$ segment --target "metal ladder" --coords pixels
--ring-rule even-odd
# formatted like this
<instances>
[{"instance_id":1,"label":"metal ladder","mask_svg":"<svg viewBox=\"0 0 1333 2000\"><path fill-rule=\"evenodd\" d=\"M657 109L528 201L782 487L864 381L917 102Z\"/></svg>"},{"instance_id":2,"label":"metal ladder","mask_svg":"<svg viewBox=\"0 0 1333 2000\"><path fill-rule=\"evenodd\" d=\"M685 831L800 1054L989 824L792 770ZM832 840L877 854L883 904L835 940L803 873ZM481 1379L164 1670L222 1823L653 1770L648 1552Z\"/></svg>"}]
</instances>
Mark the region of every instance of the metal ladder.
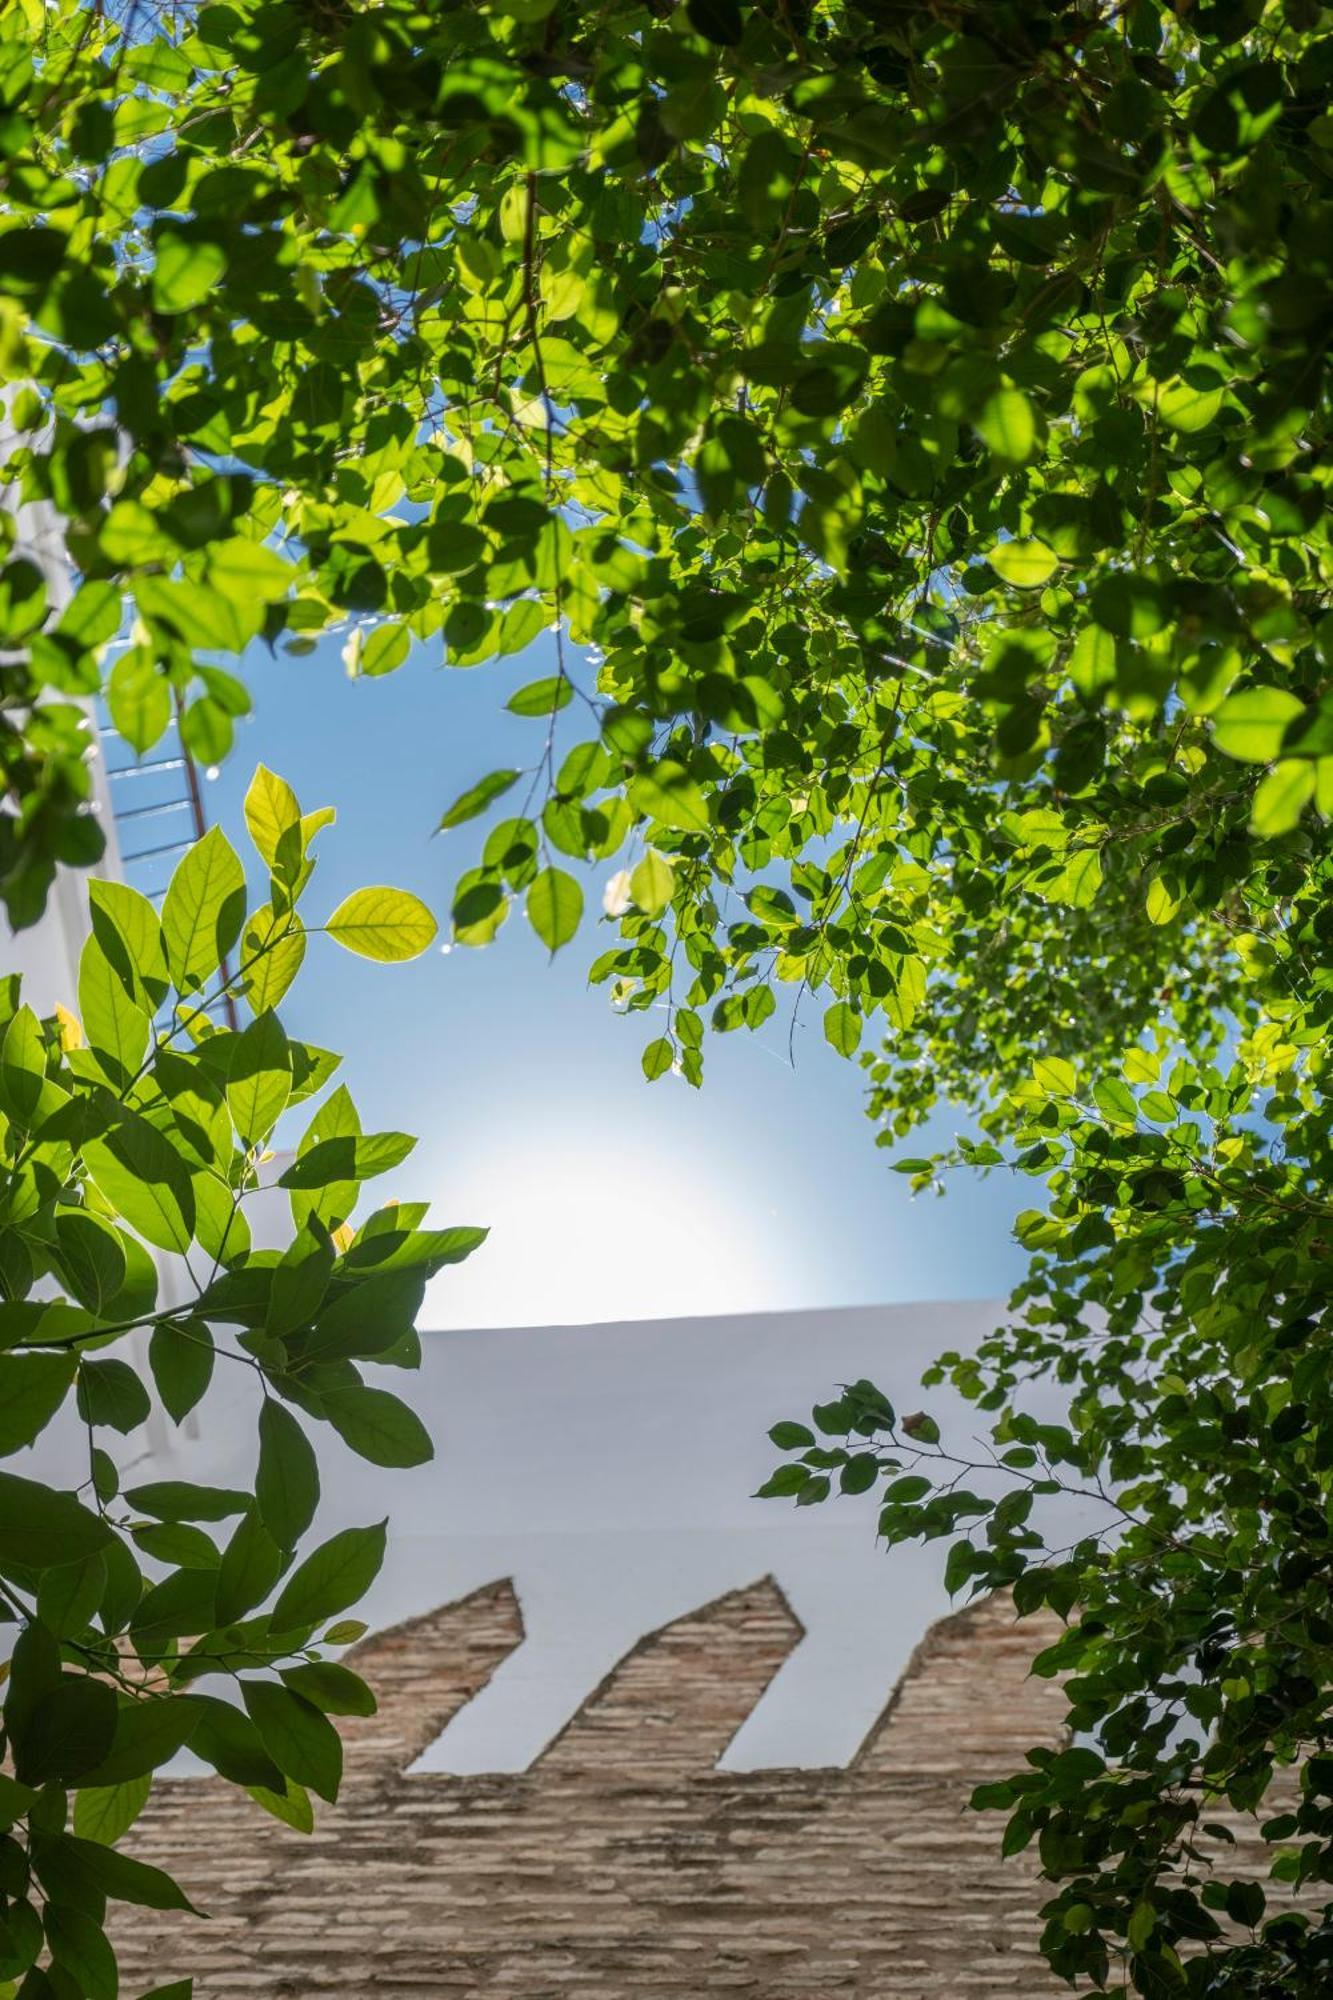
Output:
<instances>
[{"instance_id":1,"label":"metal ladder","mask_svg":"<svg viewBox=\"0 0 1333 2000\"><path fill-rule=\"evenodd\" d=\"M177 858L200 840L209 828L197 767L180 738L182 704L179 694L174 694L174 713L161 749L165 752L143 760L123 761L124 741L110 722L99 722L98 733L103 749L103 765L125 879L154 903L162 902ZM230 990L210 1004L234 1033L240 1027L234 997ZM231 976L226 958L220 967L225 980ZM159 841L154 837L158 830L173 837ZM113 764L110 756L119 748L121 755Z\"/></svg>"}]
</instances>

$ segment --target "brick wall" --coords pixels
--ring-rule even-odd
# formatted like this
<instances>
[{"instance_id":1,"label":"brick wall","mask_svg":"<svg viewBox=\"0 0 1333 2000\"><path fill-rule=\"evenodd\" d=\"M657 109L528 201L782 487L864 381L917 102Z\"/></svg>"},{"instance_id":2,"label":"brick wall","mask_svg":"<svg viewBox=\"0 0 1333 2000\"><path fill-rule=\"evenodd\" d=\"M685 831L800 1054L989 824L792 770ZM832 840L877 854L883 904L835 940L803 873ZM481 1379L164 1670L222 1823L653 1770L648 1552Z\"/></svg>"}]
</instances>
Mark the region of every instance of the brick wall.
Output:
<instances>
[{"instance_id":1,"label":"brick wall","mask_svg":"<svg viewBox=\"0 0 1333 2000\"><path fill-rule=\"evenodd\" d=\"M504 1583L364 1642L354 1662L378 1690L379 1714L344 1724L348 1773L337 1809L321 1808L313 1837L287 1833L245 1797L214 1781L161 1781L132 1841L140 1856L171 1869L212 1922L129 1914L118 1937L126 1992L196 1971L196 2000L301 2000L330 1992L389 2000L649 2000L725 1993L760 2000L964 2000L1055 1992L1034 1950L1041 1893L1026 1862L998 1862L998 1823L963 1811L973 1784L1012 1768L1031 1743L1056 1740L1064 1705L1052 1685L1025 1677L1035 1635L997 1601L946 1619L929 1634L850 1770L719 1773L713 1764L801 1633L781 1593L767 1580L707 1606L637 1645L527 1773L467 1778L403 1772L523 1637L518 1605Z\"/></svg>"}]
</instances>

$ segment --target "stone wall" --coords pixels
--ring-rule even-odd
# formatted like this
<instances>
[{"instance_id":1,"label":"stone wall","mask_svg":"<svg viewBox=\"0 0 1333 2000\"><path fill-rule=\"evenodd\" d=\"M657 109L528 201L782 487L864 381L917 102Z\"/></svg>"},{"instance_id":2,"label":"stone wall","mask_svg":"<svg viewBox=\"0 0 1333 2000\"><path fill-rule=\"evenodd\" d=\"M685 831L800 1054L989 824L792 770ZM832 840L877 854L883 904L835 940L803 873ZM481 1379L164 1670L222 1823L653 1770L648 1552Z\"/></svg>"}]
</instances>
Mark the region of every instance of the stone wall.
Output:
<instances>
[{"instance_id":1,"label":"stone wall","mask_svg":"<svg viewBox=\"0 0 1333 2000\"><path fill-rule=\"evenodd\" d=\"M997 1860L998 1821L964 1811L973 1784L1012 1769L1032 1743L1057 1740L1064 1705L1054 1686L1026 1677L1034 1636L1001 1601L976 1605L933 1628L850 1769L718 1773L717 1758L801 1633L780 1591L768 1580L709 1605L639 1643L528 1772L503 1776L404 1775L408 1766L523 1638L518 1602L504 1582L364 1642L353 1661L378 1691L379 1714L344 1724L348 1768L338 1807L321 1809L313 1836L290 1834L245 1797L214 1781L161 1781L131 1841L141 1857L171 1869L211 1921L128 1913L117 1940L128 1993L194 1970L196 2000L300 2000L329 1992L394 2000L633 2000L729 1993L764 2000L964 2000L1055 1992L1034 1949L1041 1892L1028 1863Z\"/></svg>"}]
</instances>

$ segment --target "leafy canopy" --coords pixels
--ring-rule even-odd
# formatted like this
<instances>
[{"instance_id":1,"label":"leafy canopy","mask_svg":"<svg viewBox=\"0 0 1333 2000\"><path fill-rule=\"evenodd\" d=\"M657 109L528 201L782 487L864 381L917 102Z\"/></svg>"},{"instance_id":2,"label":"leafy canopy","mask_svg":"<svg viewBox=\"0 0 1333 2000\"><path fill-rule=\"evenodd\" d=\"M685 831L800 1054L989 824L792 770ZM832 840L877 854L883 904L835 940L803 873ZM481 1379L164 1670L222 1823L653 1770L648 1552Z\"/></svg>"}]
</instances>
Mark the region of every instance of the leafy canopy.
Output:
<instances>
[{"instance_id":1,"label":"leafy canopy","mask_svg":"<svg viewBox=\"0 0 1333 2000\"><path fill-rule=\"evenodd\" d=\"M866 1064L871 1110L892 1145L946 1097L977 1119L950 1159L900 1163L924 1187L952 1166L1030 1174L1037 1194L1020 1230L1034 1257L1015 1320L978 1357L943 1363L989 1413L1009 1493L960 1505L956 1453L867 1387L832 1405L832 1434L862 1440L838 1478L888 1487L884 1533L950 1536L949 1579L1063 1613L1072 1717L1096 1747L1041 1760L995 1796L1054 1884L1045 1949L1059 1971L1156 1994L1322 1994L1333 1944L1316 1886L1333 1865L1327 1592L1333 1413L1327 1399L1327 829L1333 778L1324 354L1330 317L1330 35L1316 0L906 6L794 0L565 4L208 5L171 27L28 0L5 16L1 367L14 385L12 477L65 514L80 587L57 613L22 555L1 573L11 640L0 880L16 921L36 916L55 861L89 857L80 711L128 600L132 643L110 678L113 715L145 747L184 693L189 747L220 755L245 691L222 662L256 636L298 654L337 628L351 672L393 672L417 641L459 668L518 652L554 625L553 659L509 704L534 730L531 768L484 773L441 813L450 835L493 812L450 911L456 938L484 945L519 902L550 950L574 936L587 905L578 870L597 864L615 939L593 966L624 1007L661 1018L644 1070L701 1080L705 1028L754 1027L815 992L829 1043ZM1260 1814L1316 1915L1266 1917L1256 1880L1223 1881L1215 1800ZM1108 1493L1108 1534L1062 1552L1038 1545L1026 1493L1065 1480ZM1034 1435L1021 1398L1034 1372L1068 1386L1069 1422ZM835 1466L800 1456L778 1476L801 1501L819 1501ZM1265 1815L1270 1778L1299 1766L1297 1804Z\"/></svg>"},{"instance_id":2,"label":"leafy canopy","mask_svg":"<svg viewBox=\"0 0 1333 2000\"><path fill-rule=\"evenodd\" d=\"M329 813L303 814L289 787L261 768L247 796L247 820L270 874L268 900L248 912L242 862L216 828L184 857L160 912L123 882L90 880L92 927L79 962L79 1009L39 1021L12 976L0 983L0 1457L40 1442L59 1419L61 1440L80 1439L82 1481L73 1493L0 1469L0 1621L19 1626L3 1690L3 1741L12 1765L0 1781L0 1991L48 2000L116 2000L116 1960L103 1928L107 1899L184 1911L191 1906L170 1877L115 1850L148 1799L154 1773L184 1745L288 1824L310 1827L311 1795L337 1796L342 1744L328 1714L372 1712L374 1696L353 1671L322 1659L365 1629L345 1617L377 1574L385 1548L383 1522L310 1544L321 1490L309 1425L326 1423L374 1465L411 1467L431 1457L431 1442L407 1401L363 1381L362 1364L414 1369L421 1359L414 1322L428 1277L471 1253L485 1231L427 1227L425 1204L390 1203L353 1226L362 1185L405 1159L415 1143L403 1133L364 1134L346 1088L326 1089L340 1058L287 1036L276 1012L319 931L372 958L404 957L434 933L428 914L405 891L361 890L321 925L298 911L315 867L309 844ZM246 1490L163 1480L124 1488L117 1458L157 1406L179 1427L205 1402L216 1368L245 1368L260 1388L257 1470ZM293 1234L285 1251L253 1249L248 1214L269 1180L273 1129L288 1111L307 1122L278 1185L289 1190ZM225 1030L212 1017L225 993L242 1002L247 1025ZM197 1690L218 1676L232 1679L237 1701Z\"/></svg>"}]
</instances>

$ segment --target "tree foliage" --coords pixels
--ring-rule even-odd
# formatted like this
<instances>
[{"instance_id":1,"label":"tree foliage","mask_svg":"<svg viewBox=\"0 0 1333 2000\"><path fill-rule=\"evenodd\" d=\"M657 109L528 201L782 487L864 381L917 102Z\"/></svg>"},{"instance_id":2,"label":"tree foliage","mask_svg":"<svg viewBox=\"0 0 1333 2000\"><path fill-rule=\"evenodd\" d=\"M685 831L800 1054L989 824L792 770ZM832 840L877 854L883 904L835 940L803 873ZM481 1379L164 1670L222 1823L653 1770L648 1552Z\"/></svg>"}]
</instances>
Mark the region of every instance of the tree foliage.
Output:
<instances>
[{"instance_id":1,"label":"tree foliage","mask_svg":"<svg viewBox=\"0 0 1333 2000\"><path fill-rule=\"evenodd\" d=\"M309 845L330 813L303 814L289 787L261 767L247 797L247 818L269 876L268 899L248 914L243 865L217 828L184 857L158 914L140 893L118 881L90 881L92 927L79 964L79 1009L39 1021L9 976L0 995L0 1456L48 1440L38 1466L81 1462L77 1492L0 1470L0 1619L18 1628L3 1690L3 1739L11 1767L0 1779L0 1991L30 2000L116 2000L116 1961L104 1929L107 1900L188 1911L185 1893L163 1872L115 1851L147 1800L154 1773L184 1746L283 1820L309 1827L312 1800L338 1794L342 1744L328 1714L373 1712L370 1690L322 1654L365 1629L344 1617L376 1576L385 1548L382 1521L311 1544L321 1485L308 1426L327 1422L357 1454L380 1466L415 1466L431 1456L430 1440L407 1402L364 1381L360 1364L412 1369L421 1358L414 1322L427 1278L474 1249L484 1231L426 1227L424 1204L390 1203L352 1227L362 1185L405 1159L415 1142L401 1133L364 1134L346 1088L324 1091L341 1059L286 1035L275 1009L299 972L309 934L321 931L369 957L402 957L405 926L434 924L405 891L361 890L320 926L297 910L315 867ZM159 1410L178 1427L205 1401L216 1367L249 1370L261 1390L256 1471L245 1490L160 1480L123 1487L116 1446ZM249 1211L269 1180L273 1129L288 1110L306 1123L277 1187L288 1190L293 1234L284 1251L252 1248ZM235 1031L212 1018L223 993L239 998L250 1018ZM238 1700L214 1691L228 1677Z\"/></svg>"},{"instance_id":2,"label":"tree foliage","mask_svg":"<svg viewBox=\"0 0 1333 2000\"><path fill-rule=\"evenodd\" d=\"M991 1795L1056 1884L1045 1948L1061 1972L1154 1993L1312 1995L1326 1990L1333 1920L1264 1916L1256 1884L1198 1880L1212 1797L1259 1813L1275 1767L1300 1765L1299 1805L1268 1818L1283 1875L1311 1889L1333 1870L1327 1289L1328 813L1333 802L1324 358L1330 315L1331 37L1315 0L901 6L879 0L328 5L213 4L170 21L27 0L5 16L1 366L14 384L12 477L65 514L80 587L56 617L22 556L0 578L11 629L0 878L17 922L37 914L53 865L94 845L78 712L128 600L134 624L107 691L119 727L147 748L181 692L193 751L222 752L246 693L221 661L258 636L297 654L338 628L351 672L393 672L418 641L460 668L521 651L554 625L547 669L508 703L534 727L532 767L481 774L440 820L452 832L494 813L452 902L454 936L484 945L518 902L552 951L581 925L583 866L614 869L601 901L617 935L593 966L628 1012L654 1010L645 1073L700 1081L706 1028L753 1027L817 994L827 1041L863 1064L886 1145L947 1099L977 1121L948 1160L900 1162L925 1187L951 1166L1029 1174L1038 1192L1019 1229L1034 1258L1012 1322L977 1356L942 1363L986 1411L1011 1493L965 1505L924 1414L907 1437L868 1388L832 1409L859 1449L813 1443L777 1477L801 1499L886 1477L885 1535L948 1534L951 1584L1014 1584L1021 1610L1060 1610L1074 1721L1095 1742ZM1109 1532L1062 1553L1040 1546L1024 1512L1034 1481L1107 1489ZM1048 1374L1070 1390L1069 1422L1032 1433L1023 1385ZM1214 1905L1246 1929L1215 1936Z\"/></svg>"}]
</instances>

